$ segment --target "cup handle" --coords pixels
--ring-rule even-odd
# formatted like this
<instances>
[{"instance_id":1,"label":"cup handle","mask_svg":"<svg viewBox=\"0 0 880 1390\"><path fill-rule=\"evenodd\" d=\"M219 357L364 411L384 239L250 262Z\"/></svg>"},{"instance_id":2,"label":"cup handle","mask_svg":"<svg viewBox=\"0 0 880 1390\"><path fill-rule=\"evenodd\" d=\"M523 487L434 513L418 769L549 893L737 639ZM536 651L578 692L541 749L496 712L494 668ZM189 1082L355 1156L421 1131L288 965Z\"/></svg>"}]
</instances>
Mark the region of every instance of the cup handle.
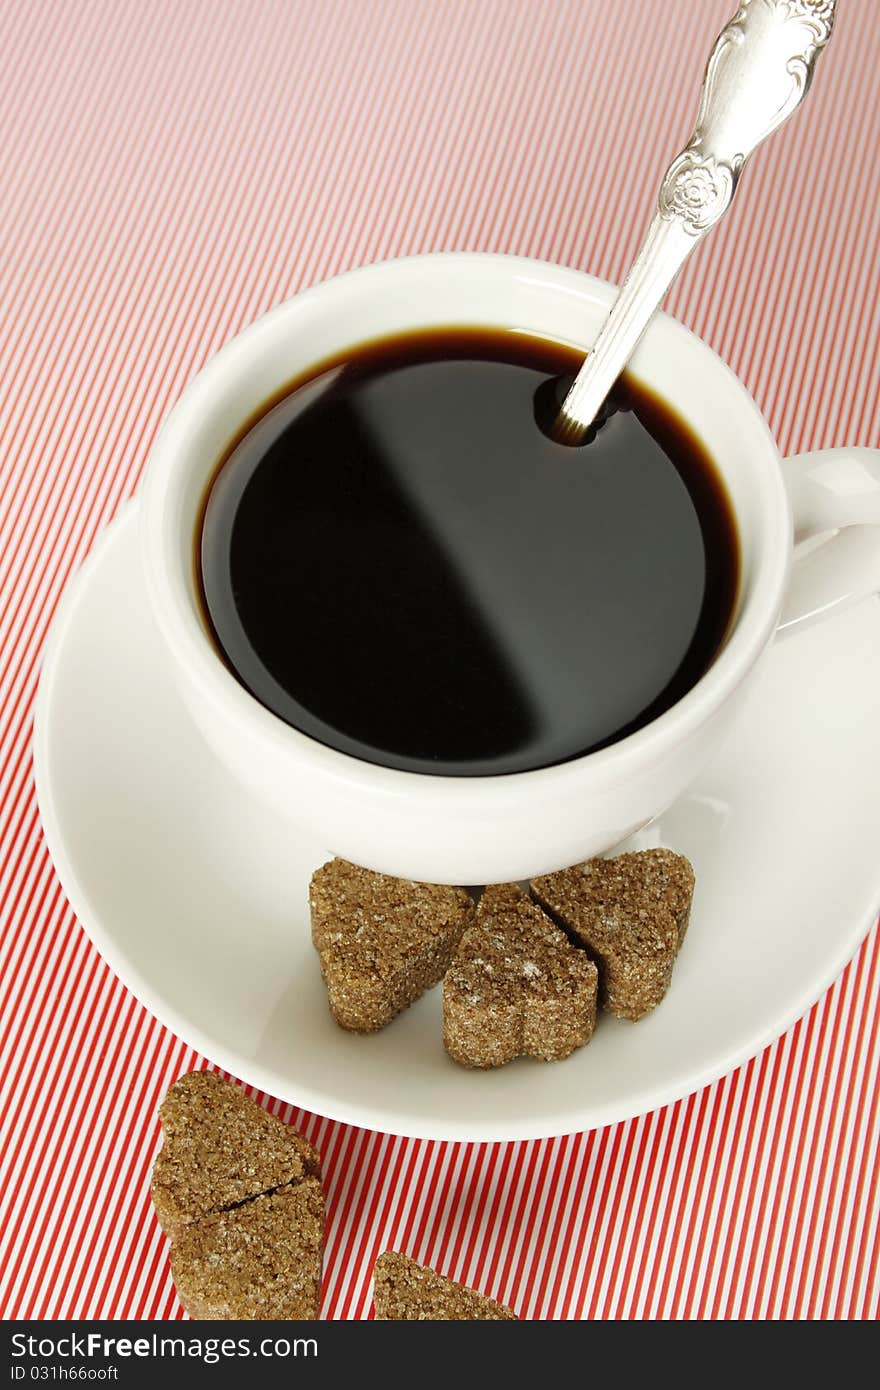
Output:
<instances>
[{"instance_id":1,"label":"cup handle","mask_svg":"<svg viewBox=\"0 0 880 1390\"><path fill-rule=\"evenodd\" d=\"M783 472L793 511L795 551L789 585L778 631L785 636L880 589L880 450L852 447L803 454L783 461Z\"/></svg>"}]
</instances>

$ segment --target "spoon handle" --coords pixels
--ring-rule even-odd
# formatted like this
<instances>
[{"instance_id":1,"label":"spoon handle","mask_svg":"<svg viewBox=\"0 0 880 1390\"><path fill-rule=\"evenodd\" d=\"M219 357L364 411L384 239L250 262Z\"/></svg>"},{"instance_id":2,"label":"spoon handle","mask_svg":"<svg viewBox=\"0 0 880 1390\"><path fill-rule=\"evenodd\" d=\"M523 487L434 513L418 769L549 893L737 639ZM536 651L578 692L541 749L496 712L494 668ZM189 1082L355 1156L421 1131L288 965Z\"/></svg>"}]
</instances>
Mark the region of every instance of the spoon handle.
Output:
<instances>
[{"instance_id":1,"label":"spoon handle","mask_svg":"<svg viewBox=\"0 0 880 1390\"><path fill-rule=\"evenodd\" d=\"M653 315L688 256L729 208L745 163L754 149L795 111L808 91L817 56L831 36L836 0L741 0L736 13L720 34L707 61L695 131L683 151L673 160L662 181L655 214L645 241L594 344L563 403L555 434L566 443L576 443L586 432Z\"/></svg>"}]
</instances>

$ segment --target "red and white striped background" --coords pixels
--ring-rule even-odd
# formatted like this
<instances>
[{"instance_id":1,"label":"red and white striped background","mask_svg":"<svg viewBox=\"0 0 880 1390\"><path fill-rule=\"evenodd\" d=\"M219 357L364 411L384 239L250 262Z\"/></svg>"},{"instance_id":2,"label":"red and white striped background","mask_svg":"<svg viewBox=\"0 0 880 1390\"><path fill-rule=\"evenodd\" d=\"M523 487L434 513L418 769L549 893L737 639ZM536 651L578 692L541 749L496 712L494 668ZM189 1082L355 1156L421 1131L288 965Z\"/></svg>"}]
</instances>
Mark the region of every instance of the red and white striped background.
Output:
<instances>
[{"instance_id":1,"label":"red and white striped background","mask_svg":"<svg viewBox=\"0 0 880 1390\"><path fill-rule=\"evenodd\" d=\"M180 1072L206 1062L158 1024L112 976L72 916L42 842L30 764L31 716L43 640L64 584L139 479L160 420L207 356L262 311L306 285L356 264L418 250L483 249L539 255L619 280L638 244L662 168L690 131L704 57L733 0L159 0L0 0L0 468L2 689L3 1173L0 1272L5 1317L181 1317L147 1194L159 1096ZM325 1316L367 1317L372 1258L390 1244L476 1285L532 1318L872 1318L878 1307L878 1099L880 951L876 929L838 983L785 1037L739 1071L697 1095L631 1123L553 1141L479 1146L399 1140L292 1112L323 1153L329 1196ZM838 27L805 110L754 159L734 214L683 275L670 307L730 361L764 408L784 452L851 442L879 446L878 379L880 190L873 172L880 133L880 9L875 0L841 0Z\"/></svg>"}]
</instances>

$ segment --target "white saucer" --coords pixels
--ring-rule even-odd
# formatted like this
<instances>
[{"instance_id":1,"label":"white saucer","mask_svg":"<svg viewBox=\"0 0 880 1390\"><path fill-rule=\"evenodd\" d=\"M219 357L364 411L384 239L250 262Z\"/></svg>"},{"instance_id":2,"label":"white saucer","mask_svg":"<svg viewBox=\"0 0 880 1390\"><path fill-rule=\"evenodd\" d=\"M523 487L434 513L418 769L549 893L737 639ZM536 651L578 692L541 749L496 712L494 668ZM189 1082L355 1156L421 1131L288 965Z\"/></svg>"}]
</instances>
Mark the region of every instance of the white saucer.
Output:
<instances>
[{"instance_id":1,"label":"white saucer","mask_svg":"<svg viewBox=\"0 0 880 1390\"><path fill-rule=\"evenodd\" d=\"M689 933L667 999L638 1026L602 1018L591 1044L561 1064L519 1061L491 1074L462 1071L442 1048L440 990L435 990L378 1036L346 1035L331 1020L308 930L307 886L310 872L330 854L254 805L215 763L176 696L141 584L134 504L107 531L72 585L53 625L36 706L35 759L37 788L46 837L64 887L86 931L121 979L163 1023L226 1070L278 1097L342 1121L402 1134L463 1140L519 1139L579 1131L628 1118L679 1098L733 1069L792 1024L837 976L874 922L880 901L880 720L880 603L872 599L777 646L726 749L695 789L634 843L664 843L690 856L699 880Z\"/></svg>"}]
</instances>

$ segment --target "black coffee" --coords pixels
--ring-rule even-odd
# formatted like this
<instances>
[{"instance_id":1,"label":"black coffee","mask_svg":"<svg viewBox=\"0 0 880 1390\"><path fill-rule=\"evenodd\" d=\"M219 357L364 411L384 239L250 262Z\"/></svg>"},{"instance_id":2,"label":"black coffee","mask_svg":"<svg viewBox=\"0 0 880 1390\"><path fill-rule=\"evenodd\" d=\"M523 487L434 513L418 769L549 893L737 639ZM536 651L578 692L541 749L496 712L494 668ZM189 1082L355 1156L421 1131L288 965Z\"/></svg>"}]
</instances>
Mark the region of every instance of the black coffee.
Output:
<instances>
[{"instance_id":1,"label":"black coffee","mask_svg":"<svg viewBox=\"0 0 880 1390\"><path fill-rule=\"evenodd\" d=\"M724 486L703 447L681 419L636 381L626 381L616 394L613 413L591 443L575 449L553 442L544 430L560 376L576 372L581 358L568 348L519 333L465 329L422 332L371 343L317 368L267 405L226 455L209 490L200 533L200 573L206 613L220 651L243 686L288 724L345 753L394 768L452 776L507 773L559 763L621 739L672 706L705 672L723 640L735 601L739 566L737 534Z\"/></svg>"}]
</instances>

